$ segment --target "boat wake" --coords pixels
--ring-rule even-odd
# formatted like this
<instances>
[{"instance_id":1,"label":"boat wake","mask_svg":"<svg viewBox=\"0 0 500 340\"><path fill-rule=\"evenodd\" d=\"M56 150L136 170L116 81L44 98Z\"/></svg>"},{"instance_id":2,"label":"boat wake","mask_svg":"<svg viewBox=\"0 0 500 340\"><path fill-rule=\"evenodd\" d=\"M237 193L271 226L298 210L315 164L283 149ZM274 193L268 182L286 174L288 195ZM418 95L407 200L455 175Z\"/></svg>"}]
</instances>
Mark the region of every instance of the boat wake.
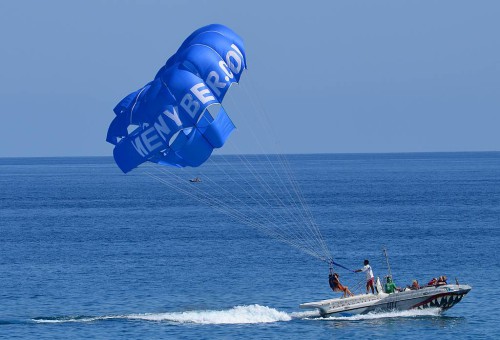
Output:
<instances>
[{"instance_id":1,"label":"boat wake","mask_svg":"<svg viewBox=\"0 0 500 340\"><path fill-rule=\"evenodd\" d=\"M265 306L254 304L255 305L237 306L229 309L221 310L197 310L180 312L135 314L121 315L95 316L77 316L45 317L33 318L32 321L38 323L87 323L103 321L118 320L165 322L177 324L253 324L283 322L290 321L294 319L309 320L332 321L354 321L369 320L391 318L406 318L426 316L438 316L440 311L437 309L431 309L372 313L361 315L320 317L319 312L315 311L300 312L288 313Z\"/></svg>"},{"instance_id":2,"label":"boat wake","mask_svg":"<svg viewBox=\"0 0 500 340\"><path fill-rule=\"evenodd\" d=\"M282 312L272 308L255 304L256 305L238 306L224 310L206 310L164 313L129 314L130 315L98 316L94 317L88 316L60 317L38 318L31 319L37 323L60 323L75 322L80 323L113 320L140 320L162 322L204 324L248 324L269 323L292 320L292 316L285 312Z\"/></svg>"},{"instance_id":3,"label":"boat wake","mask_svg":"<svg viewBox=\"0 0 500 340\"><path fill-rule=\"evenodd\" d=\"M346 316L331 316L323 318L317 319L318 320L329 321L333 320L340 321L350 321L373 320L377 319L398 318L407 318L427 316L439 316L441 312L439 308L430 308L426 309L421 310L415 309L403 311L397 311L374 313L362 314L358 315Z\"/></svg>"}]
</instances>

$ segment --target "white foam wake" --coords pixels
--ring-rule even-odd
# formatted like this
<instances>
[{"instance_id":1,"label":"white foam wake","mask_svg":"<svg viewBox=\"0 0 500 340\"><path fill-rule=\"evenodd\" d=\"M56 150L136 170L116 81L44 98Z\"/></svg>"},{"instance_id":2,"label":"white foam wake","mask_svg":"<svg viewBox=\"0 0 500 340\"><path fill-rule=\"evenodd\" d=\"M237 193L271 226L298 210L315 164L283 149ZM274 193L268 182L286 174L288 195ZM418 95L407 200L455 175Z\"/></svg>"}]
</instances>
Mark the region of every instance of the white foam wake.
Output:
<instances>
[{"instance_id":1,"label":"white foam wake","mask_svg":"<svg viewBox=\"0 0 500 340\"><path fill-rule=\"evenodd\" d=\"M316 318L320 317L320 314L318 310L307 310L309 311L298 312L294 312L290 314L293 319L303 319Z\"/></svg>"},{"instance_id":2,"label":"white foam wake","mask_svg":"<svg viewBox=\"0 0 500 340\"><path fill-rule=\"evenodd\" d=\"M212 324L247 324L268 323L284 321L289 321L293 318L288 314L268 307L255 304L246 306L237 306L230 309L222 310L206 310L179 312L163 313L153 313L124 315L91 317L82 316L76 317L42 318L32 319L38 323L53 323L76 322L92 322L104 320L122 319L156 321L160 322L163 321L179 323Z\"/></svg>"},{"instance_id":3,"label":"white foam wake","mask_svg":"<svg viewBox=\"0 0 500 340\"><path fill-rule=\"evenodd\" d=\"M167 313L151 314L137 314L128 316L129 319L138 319L154 321L168 321L182 323L213 324L242 324L269 323L283 321L290 321L292 318L287 313L279 311L275 309L255 304L247 306L238 306L225 310L212 310L194 311Z\"/></svg>"},{"instance_id":4,"label":"white foam wake","mask_svg":"<svg viewBox=\"0 0 500 340\"><path fill-rule=\"evenodd\" d=\"M438 316L440 313L440 309L436 308L429 308L420 310L415 309L403 311L396 311L376 313L370 313L361 315L345 316L331 316L319 319L317 320L341 320L349 321L368 320L390 318L407 318L425 316Z\"/></svg>"},{"instance_id":5,"label":"white foam wake","mask_svg":"<svg viewBox=\"0 0 500 340\"><path fill-rule=\"evenodd\" d=\"M318 311L295 312L290 314L268 307L255 304L254 305L238 306L229 309L221 310L200 310L180 312L135 314L123 315L97 316L85 316L36 318L31 321L39 323L57 323L78 322L82 323L109 320L140 320L162 322L204 324L253 324L289 321L293 319L302 319L328 321L350 321L369 320L389 318L407 318L423 316L436 316L440 314L440 309L430 309L386 312L382 313L371 313L362 315L346 316L332 316L321 318Z\"/></svg>"}]
</instances>

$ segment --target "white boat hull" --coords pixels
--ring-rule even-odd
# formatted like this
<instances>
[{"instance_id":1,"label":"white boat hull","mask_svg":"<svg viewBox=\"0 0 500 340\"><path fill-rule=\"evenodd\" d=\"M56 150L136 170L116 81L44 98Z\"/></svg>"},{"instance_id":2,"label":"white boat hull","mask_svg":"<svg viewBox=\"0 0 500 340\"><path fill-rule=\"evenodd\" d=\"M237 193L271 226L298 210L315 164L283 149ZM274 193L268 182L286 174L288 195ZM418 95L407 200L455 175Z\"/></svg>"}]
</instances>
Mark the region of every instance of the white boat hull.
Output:
<instances>
[{"instance_id":1,"label":"white boat hull","mask_svg":"<svg viewBox=\"0 0 500 340\"><path fill-rule=\"evenodd\" d=\"M421 309L428 308L438 308L443 311L447 310L459 302L472 288L468 285L453 285L449 285L424 287L416 290L407 290L390 294L381 293L377 294L366 294L350 297L325 300L301 304L300 307L310 309L318 309L322 316L334 314L352 315L355 314L364 314L372 312L379 312L399 310Z\"/></svg>"}]
</instances>

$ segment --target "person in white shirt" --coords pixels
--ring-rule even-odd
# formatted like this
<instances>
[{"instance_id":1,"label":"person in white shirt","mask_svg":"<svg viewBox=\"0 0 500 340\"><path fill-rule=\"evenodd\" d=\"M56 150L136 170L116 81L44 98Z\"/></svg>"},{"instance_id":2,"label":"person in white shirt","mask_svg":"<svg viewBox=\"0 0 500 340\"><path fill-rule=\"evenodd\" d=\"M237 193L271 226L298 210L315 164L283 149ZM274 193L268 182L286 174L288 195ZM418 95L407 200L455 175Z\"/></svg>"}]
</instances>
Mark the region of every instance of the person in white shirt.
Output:
<instances>
[{"instance_id":1,"label":"person in white shirt","mask_svg":"<svg viewBox=\"0 0 500 340\"><path fill-rule=\"evenodd\" d=\"M365 272L366 274L366 293L368 294L371 287L372 294L375 294L374 287L374 277L373 272L368 260L364 260L364 267L355 271L356 273L359 272Z\"/></svg>"}]
</instances>

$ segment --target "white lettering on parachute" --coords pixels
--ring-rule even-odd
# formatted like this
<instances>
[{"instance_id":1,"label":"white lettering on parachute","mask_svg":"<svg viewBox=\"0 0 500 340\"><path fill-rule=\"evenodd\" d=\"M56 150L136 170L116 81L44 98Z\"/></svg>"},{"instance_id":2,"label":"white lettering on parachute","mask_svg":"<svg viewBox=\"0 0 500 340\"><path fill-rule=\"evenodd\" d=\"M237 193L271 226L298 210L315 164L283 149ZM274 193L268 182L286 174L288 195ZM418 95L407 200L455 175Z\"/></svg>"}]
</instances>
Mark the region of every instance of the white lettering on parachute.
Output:
<instances>
[{"instance_id":1,"label":"white lettering on parachute","mask_svg":"<svg viewBox=\"0 0 500 340\"><path fill-rule=\"evenodd\" d=\"M155 129L155 127L151 127L146 130L140 134L140 138L136 137L132 144L136 150L141 156L145 157L147 153L149 153L154 150L158 147L162 145L161 141L158 140L155 144L154 142L159 138L158 133ZM142 139L142 144L141 142Z\"/></svg>"},{"instance_id":2,"label":"white lettering on parachute","mask_svg":"<svg viewBox=\"0 0 500 340\"><path fill-rule=\"evenodd\" d=\"M206 80L206 83L210 88L214 94L220 97L221 93L220 89L222 89L228 85L224 82L220 82L219 79L219 74L215 71L211 71L208 76ZM223 63L223 61L220 62ZM227 75L226 78L228 78Z\"/></svg>"},{"instance_id":3,"label":"white lettering on parachute","mask_svg":"<svg viewBox=\"0 0 500 340\"><path fill-rule=\"evenodd\" d=\"M189 115L195 121L201 108L205 109L205 104L217 99L212 94L213 92L216 96L220 96L221 90L228 86L234 78L234 74L238 74L242 71L243 65L243 55L236 45L231 45L232 50L228 51L225 57L225 62L221 60L218 64L221 71L225 74L224 79L220 79L219 73L213 70L208 75L204 83L202 82L196 84L190 88L190 92L186 93L182 98L180 105ZM165 121L164 116L175 122L178 127L183 126L178 114L177 107L173 107L171 111L167 109L157 119L153 126L144 131L130 142L140 156L146 157L159 148L165 146L170 136L171 130ZM166 141L162 143L161 139Z\"/></svg>"},{"instance_id":4,"label":"white lettering on parachute","mask_svg":"<svg viewBox=\"0 0 500 340\"><path fill-rule=\"evenodd\" d=\"M215 100L215 98L213 95L212 96L210 91L205 84L206 83L199 83L195 85L190 89L190 90L202 104L205 104L211 101Z\"/></svg>"},{"instance_id":5,"label":"white lettering on parachute","mask_svg":"<svg viewBox=\"0 0 500 340\"><path fill-rule=\"evenodd\" d=\"M162 116L161 114L158 118L157 122L154 123L154 127L163 140L166 140L168 135L170 134L171 130L167 125L165 121Z\"/></svg>"},{"instance_id":6,"label":"white lettering on parachute","mask_svg":"<svg viewBox=\"0 0 500 340\"><path fill-rule=\"evenodd\" d=\"M177 126L181 126L182 124L182 122L181 122L178 114L177 107L173 107L173 109L171 113L169 110L166 110L162 113L165 115L169 118L173 120L176 124Z\"/></svg>"},{"instance_id":7,"label":"white lettering on parachute","mask_svg":"<svg viewBox=\"0 0 500 340\"><path fill-rule=\"evenodd\" d=\"M241 72L243 64L242 61L242 55L236 45L232 44L231 47L234 49L227 52L225 60L230 69L233 73L238 74Z\"/></svg>"},{"instance_id":8,"label":"white lettering on parachute","mask_svg":"<svg viewBox=\"0 0 500 340\"><path fill-rule=\"evenodd\" d=\"M145 157L148 152L140 140L140 135L133 140L131 142L133 146L136 150L141 156Z\"/></svg>"},{"instance_id":9,"label":"white lettering on parachute","mask_svg":"<svg viewBox=\"0 0 500 340\"><path fill-rule=\"evenodd\" d=\"M186 93L182 99L181 102L181 106L191 117L191 118L195 119L200 107L200 103L194 99L194 98L191 93Z\"/></svg>"}]
</instances>

